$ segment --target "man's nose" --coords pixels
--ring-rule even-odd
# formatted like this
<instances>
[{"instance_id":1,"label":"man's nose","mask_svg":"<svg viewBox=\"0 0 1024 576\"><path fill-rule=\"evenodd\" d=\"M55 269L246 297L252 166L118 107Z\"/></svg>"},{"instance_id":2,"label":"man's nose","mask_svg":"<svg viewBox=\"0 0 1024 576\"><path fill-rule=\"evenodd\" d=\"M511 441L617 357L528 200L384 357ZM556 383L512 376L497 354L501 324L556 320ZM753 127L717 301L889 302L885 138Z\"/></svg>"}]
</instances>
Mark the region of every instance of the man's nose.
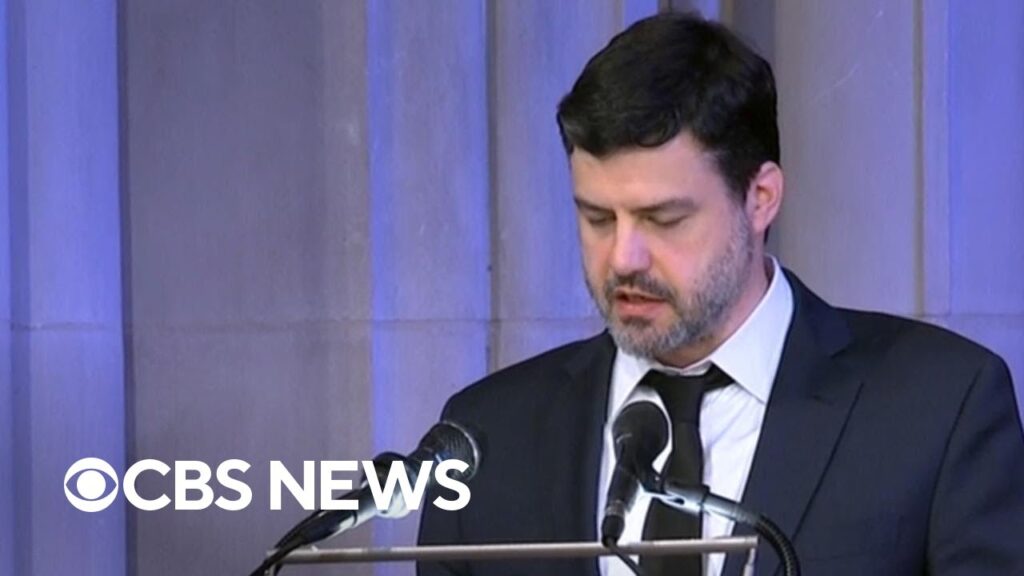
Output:
<instances>
[{"instance_id":1,"label":"man's nose","mask_svg":"<svg viewBox=\"0 0 1024 576\"><path fill-rule=\"evenodd\" d=\"M621 223L616 231L615 243L612 256L612 268L616 275L625 276L647 270L650 265L650 254L646 239L633 227L625 223Z\"/></svg>"}]
</instances>

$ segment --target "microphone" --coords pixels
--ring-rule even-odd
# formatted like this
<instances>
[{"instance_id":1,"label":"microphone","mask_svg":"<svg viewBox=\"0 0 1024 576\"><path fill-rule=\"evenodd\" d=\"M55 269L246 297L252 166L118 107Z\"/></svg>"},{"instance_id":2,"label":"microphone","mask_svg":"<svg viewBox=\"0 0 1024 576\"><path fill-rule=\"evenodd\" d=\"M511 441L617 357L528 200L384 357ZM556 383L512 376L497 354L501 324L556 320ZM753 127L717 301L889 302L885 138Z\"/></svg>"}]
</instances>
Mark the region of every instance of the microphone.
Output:
<instances>
[{"instance_id":1,"label":"microphone","mask_svg":"<svg viewBox=\"0 0 1024 576\"><path fill-rule=\"evenodd\" d=\"M314 543L352 529L377 516L397 518L407 515L409 511L400 490L396 490L386 511L378 509L371 490L364 481L364 486L341 497L347 500L357 500L358 510L320 510L313 513L289 531L275 546L275 550L252 575L262 574L275 565L290 552L300 547ZM411 483L415 485L423 462L433 461L436 465L452 459L460 460L468 465L466 469L451 476L452 480L463 482L470 480L476 473L483 457L480 444L476 437L462 425L449 421L443 421L434 425L421 440L415 450L406 457L389 451L374 458L374 468L382 485L393 461L404 462ZM427 479L427 489L437 482L433 476Z\"/></svg>"},{"instance_id":2,"label":"microphone","mask_svg":"<svg viewBox=\"0 0 1024 576\"><path fill-rule=\"evenodd\" d=\"M783 531L766 516L746 509L739 503L712 493L706 485L685 485L655 473L643 479L644 488L655 498L659 499L665 504L687 514L694 515L709 513L728 519L738 524L751 527L770 544L778 555L783 566L785 576L800 576L799 559L793 546Z\"/></svg>"},{"instance_id":3,"label":"microphone","mask_svg":"<svg viewBox=\"0 0 1024 576\"><path fill-rule=\"evenodd\" d=\"M605 511L602 523L602 542L607 546L615 544L621 536L625 526L625 517L632 505L641 481L654 474L653 461L665 448L668 442L668 420L662 408L652 400L642 399L626 405L615 419L611 430L616 457L616 464L607 494Z\"/></svg>"}]
</instances>

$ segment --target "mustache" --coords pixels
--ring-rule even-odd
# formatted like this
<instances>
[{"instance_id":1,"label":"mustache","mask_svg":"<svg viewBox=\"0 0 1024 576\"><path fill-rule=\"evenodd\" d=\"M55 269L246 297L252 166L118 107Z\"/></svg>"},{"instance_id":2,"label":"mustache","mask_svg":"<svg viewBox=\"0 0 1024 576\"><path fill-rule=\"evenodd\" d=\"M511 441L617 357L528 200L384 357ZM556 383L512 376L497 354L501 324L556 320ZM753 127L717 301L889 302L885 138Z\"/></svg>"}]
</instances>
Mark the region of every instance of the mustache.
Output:
<instances>
[{"instance_id":1,"label":"mustache","mask_svg":"<svg viewBox=\"0 0 1024 576\"><path fill-rule=\"evenodd\" d=\"M614 292L620 288L629 288L640 291L660 299L670 301L674 301L676 296L674 290L643 273L637 273L624 276L613 276L606 281L604 287L604 294L606 301L610 302L615 297Z\"/></svg>"}]
</instances>

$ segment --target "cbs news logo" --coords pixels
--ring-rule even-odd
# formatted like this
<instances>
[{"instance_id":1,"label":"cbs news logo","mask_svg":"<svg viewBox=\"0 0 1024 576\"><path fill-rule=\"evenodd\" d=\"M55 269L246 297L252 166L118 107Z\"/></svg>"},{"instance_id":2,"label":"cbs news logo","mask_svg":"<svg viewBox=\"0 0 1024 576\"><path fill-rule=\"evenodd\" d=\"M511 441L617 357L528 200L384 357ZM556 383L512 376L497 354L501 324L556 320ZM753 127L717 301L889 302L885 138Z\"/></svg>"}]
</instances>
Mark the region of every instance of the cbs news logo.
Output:
<instances>
[{"instance_id":1,"label":"cbs news logo","mask_svg":"<svg viewBox=\"0 0 1024 576\"><path fill-rule=\"evenodd\" d=\"M357 472L362 468L367 489L378 509L385 512L391 508L396 497L400 497L410 510L417 510L421 504L430 478L456 495L453 500L439 496L432 501L434 505L444 510L460 510L469 503L471 496L468 486L457 478L469 468L467 463L451 458L436 465L433 461L422 461L419 472L412 477L403 462L393 462L383 477L373 461L304 461L301 479L296 479L280 461L270 461L270 510L282 510L282 493L287 491L305 510L316 510L319 495L319 510L358 510L359 501L349 497L333 498L334 491L349 491L353 489L353 480L334 477L336 473ZM235 494L236 498L216 497L210 483L215 473L205 462L187 460L175 461L173 466L174 500L165 494L153 499L144 498L136 491L136 481L142 472L154 472L164 477L172 472L172 467L161 461L153 459L140 460L128 468L119 484L116 470L103 459L89 457L78 460L69 467L64 478L64 492L70 504L83 512L99 512L109 507L117 496L120 488L129 504L140 510L155 512L173 503L174 510L203 510L212 505L231 511L242 510L251 503L253 496L251 488L237 476L245 473L251 467L247 462L237 459L226 460L217 466L215 476L220 487Z\"/></svg>"}]
</instances>

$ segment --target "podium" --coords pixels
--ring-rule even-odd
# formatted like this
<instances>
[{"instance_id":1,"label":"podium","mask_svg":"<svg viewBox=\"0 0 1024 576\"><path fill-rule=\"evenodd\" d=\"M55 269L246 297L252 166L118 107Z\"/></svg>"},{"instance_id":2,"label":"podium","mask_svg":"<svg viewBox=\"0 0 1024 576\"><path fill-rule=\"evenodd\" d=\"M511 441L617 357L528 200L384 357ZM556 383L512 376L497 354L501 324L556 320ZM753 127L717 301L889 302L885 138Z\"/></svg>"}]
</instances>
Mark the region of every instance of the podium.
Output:
<instances>
[{"instance_id":1,"label":"podium","mask_svg":"<svg viewBox=\"0 0 1024 576\"><path fill-rule=\"evenodd\" d=\"M555 543L524 543L465 545L435 545L402 547L321 549L314 547L295 550L280 560L280 565L370 563L412 561L474 561L582 558L592 558L615 555L608 549L598 542L559 542ZM743 576L752 576L759 538L754 536L720 538L646 541L619 546L619 550L628 555L660 556L717 553L747 553Z\"/></svg>"}]
</instances>

